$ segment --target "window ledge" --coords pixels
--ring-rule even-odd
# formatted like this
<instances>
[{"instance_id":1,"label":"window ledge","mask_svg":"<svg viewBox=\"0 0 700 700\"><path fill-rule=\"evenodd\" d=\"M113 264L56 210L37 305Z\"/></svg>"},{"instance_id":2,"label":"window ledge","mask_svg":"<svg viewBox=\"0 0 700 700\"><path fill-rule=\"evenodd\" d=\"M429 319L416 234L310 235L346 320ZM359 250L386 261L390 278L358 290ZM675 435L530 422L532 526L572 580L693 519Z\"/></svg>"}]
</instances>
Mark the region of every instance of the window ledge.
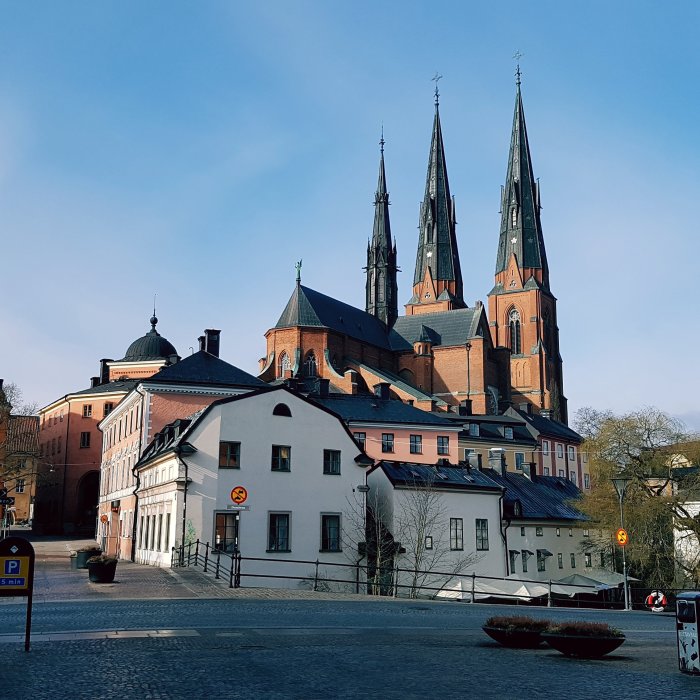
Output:
<instances>
[{"instance_id":1,"label":"window ledge","mask_svg":"<svg viewBox=\"0 0 700 700\"><path fill-rule=\"evenodd\" d=\"M319 549L319 553L341 553L344 551L341 549Z\"/></svg>"}]
</instances>

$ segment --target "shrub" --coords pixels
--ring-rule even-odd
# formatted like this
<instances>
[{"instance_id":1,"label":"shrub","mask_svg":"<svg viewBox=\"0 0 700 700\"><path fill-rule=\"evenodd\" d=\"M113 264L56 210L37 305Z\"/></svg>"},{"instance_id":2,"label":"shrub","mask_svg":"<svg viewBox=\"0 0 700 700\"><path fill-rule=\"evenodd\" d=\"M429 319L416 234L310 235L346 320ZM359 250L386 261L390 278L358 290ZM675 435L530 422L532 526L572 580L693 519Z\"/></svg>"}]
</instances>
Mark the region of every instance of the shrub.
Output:
<instances>
[{"instance_id":1,"label":"shrub","mask_svg":"<svg viewBox=\"0 0 700 700\"><path fill-rule=\"evenodd\" d=\"M622 631L613 627L606 623L599 623L575 621L570 621L559 623L552 623L546 631L552 634L581 636L598 637L624 637Z\"/></svg>"},{"instance_id":2,"label":"shrub","mask_svg":"<svg viewBox=\"0 0 700 700\"><path fill-rule=\"evenodd\" d=\"M101 553L102 550L99 546L95 544L96 545L90 545L83 547L76 551L81 552L90 552L95 551Z\"/></svg>"},{"instance_id":3,"label":"shrub","mask_svg":"<svg viewBox=\"0 0 700 700\"><path fill-rule=\"evenodd\" d=\"M492 616L486 620L485 626L502 629L508 632L524 631L541 632L546 631L552 623L545 619L539 619L526 616Z\"/></svg>"},{"instance_id":4,"label":"shrub","mask_svg":"<svg viewBox=\"0 0 700 700\"><path fill-rule=\"evenodd\" d=\"M110 564L118 562L116 558L101 554L101 555L91 557L87 561L88 564Z\"/></svg>"}]
</instances>

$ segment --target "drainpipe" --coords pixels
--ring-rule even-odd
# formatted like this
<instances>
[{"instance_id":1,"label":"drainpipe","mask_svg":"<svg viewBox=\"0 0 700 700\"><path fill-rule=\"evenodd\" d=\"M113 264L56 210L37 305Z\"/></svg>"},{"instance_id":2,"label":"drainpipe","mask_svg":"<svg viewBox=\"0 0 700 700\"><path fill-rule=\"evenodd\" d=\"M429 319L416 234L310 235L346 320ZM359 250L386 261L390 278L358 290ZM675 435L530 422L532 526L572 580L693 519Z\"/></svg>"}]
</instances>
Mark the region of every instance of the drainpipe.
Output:
<instances>
[{"instance_id":1,"label":"drainpipe","mask_svg":"<svg viewBox=\"0 0 700 700\"><path fill-rule=\"evenodd\" d=\"M133 563L135 560L136 539L138 518L138 505L139 499L138 494L138 490L140 486L140 477L137 468L141 456L142 450L143 427L145 420L145 403L146 395L139 390L140 386L136 385L136 392L142 396L143 402L140 419L138 442L138 457L131 471L136 481L133 493L134 499L134 516L132 520L131 552L130 559Z\"/></svg>"},{"instance_id":2,"label":"drainpipe","mask_svg":"<svg viewBox=\"0 0 700 700\"><path fill-rule=\"evenodd\" d=\"M511 524L511 520L507 518L505 529L503 526L503 503L505 495L505 488L499 498L499 522L500 526L499 528L503 543L504 543L505 559L505 568L507 577L510 574L509 555L507 540L507 531Z\"/></svg>"},{"instance_id":3,"label":"drainpipe","mask_svg":"<svg viewBox=\"0 0 700 700\"><path fill-rule=\"evenodd\" d=\"M182 457L178 447L176 452L179 460L184 467L184 479L183 502L182 517L181 540L182 553L184 554L184 550L186 531L187 498L187 488L189 479L188 476L188 465Z\"/></svg>"}]
</instances>

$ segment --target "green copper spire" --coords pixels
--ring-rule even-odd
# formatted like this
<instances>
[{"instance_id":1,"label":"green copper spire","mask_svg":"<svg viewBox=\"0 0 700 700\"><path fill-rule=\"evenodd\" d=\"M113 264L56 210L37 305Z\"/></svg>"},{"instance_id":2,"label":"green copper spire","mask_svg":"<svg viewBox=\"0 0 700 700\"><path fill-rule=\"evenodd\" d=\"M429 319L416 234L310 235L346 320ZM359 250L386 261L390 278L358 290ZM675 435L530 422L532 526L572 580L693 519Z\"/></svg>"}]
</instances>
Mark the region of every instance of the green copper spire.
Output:
<instances>
[{"instance_id":1,"label":"green copper spire","mask_svg":"<svg viewBox=\"0 0 700 700\"><path fill-rule=\"evenodd\" d=\"M392 245L389 211L389 196L387 191L384 158L384 142L383 129L380 144L380 160L378 181L374 204L375 210L372 240L368 246L366 273L366 312L375 316L390 327L398 316L398 300L396 252L395 242Z\"/></svg>"},{"instance_id":2,"label":"green copper spire","mask_svg":"<svg viewBox=\"0 0 700 700\"><path fill-rule=\"evenodd\" d=\"M533 273L537 270L541 270L541 283L544 289L549 290L548 268L540 219L540 199L539 184L534 178L523 107L520 82L520 71L519 65L516 74L516 99L508 164L505 185L502 190L500 235L496 266L496 275L507 268L511 255L515 254L519 270L528 269Z\"/></svg>"},{"instance_id":3,"label":"green copper spire","mask_svg":"<svg viewBox=\"0 0 700 700\"><path fill-rule=\"evenodd\" d=\"M449 185L439 111L439 95L436 85L435 100L435 111L424 198L420 208L419 221L419 236L414 281L414 287L422 282L429 266L433 280L452 282L455 305L464 306L462 280L456 236L455 208Z\"/></svg>"}]
</instances>

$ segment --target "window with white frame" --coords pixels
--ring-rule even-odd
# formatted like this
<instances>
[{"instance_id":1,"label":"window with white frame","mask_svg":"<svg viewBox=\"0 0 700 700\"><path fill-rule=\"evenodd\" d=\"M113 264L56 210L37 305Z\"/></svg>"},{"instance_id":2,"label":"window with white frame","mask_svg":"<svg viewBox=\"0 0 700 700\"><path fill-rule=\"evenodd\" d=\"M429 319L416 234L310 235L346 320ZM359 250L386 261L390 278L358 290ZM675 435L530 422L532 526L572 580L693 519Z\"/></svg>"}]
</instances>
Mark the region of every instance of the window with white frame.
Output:
<instances>
[{"instance_id":1,"label":"window with white frame","mask_svg":"<svg viewBox=\"0 0 700 700\"><path fill-rule=\"evenodd\" d=\"M556 443L556 447L557 455L558 458L563 458L564 454L564 447L562 443Z\"/></svg>"},{"instance_id":2,"label":"window with white frame","mask_svg":"<svg viewBox=\"0 0 700 700\"><path fill-rule=\"evenodd\" d=\"M576 485L577 483L577 476L575 471L571 470L569 474L569 477L571 482Z\"/></svg>"},{"instance_id":3,"label":"window with white frame","mask_svg":"<svg viewBox=\"0 0 700 700\"><path fill-rule=\"evenodd\" d=\"M449 436L437 436L437 455L449 455Z\"/></svg>"},{"instance_id":4,"label":"window with white frame","mask_svg":"<svg viewBox=\"0 0 700 700\"><path fill-rule=\"evenodd\" d=\"M592 554L590 553L585 553L584 556L584 561L585 567L592 567Z\"/></svg>"},{"instance_id":5,"label":"window with white frame","mask_svg":"<svg viewBox=\"0 0 700 700\"><path fill-rule=\"evenodd\" d=\"M353 437L361 449L365 450L366 440L366 432L354 432Z\"/></svg>"},{"instance_id":6,"label":"window with white frame","mask_svg":"<svg viewBox=\"0 0 700 700\"><path fill-rule=\"evenodd\" d=\"M24 493L25 489L25 479L20 478L16 480L16 483L15 490L17 494Z\"/></svg>"},{"instance_id":7,"label":"window with white frame","mask_svg":"<svg viewBox=\"0 0 700 700\"><path fill-rule=\"evenodd\" d=\"M84 418L91 417L92 415L92 405L90 404L84 404L82 408L83 410L83 416ZM56 419L54 417L54 423Z\"/></svg>"},{"instance_id":8,"label":"window with white frame","mask_svg":"<svg viewBox=\"0 0 700 700\"><path fill-rule=\"evenodd\" d=\"M394 433L382 433L382 453L394 453Z\"/></svg>"},{"instance_id":9,"label":"window with white frame","mask_svg":"<svg viewBox=\"0 0 700 700\"><path fill-rule=\"evenodd\" d=\"M410 454L422 454L422 435L414 434L410 434Z\"/></svg>"},{"instance_id":10,"label":"window with white frame","mask_svg":"<svg viewBox=\"0 0 700 700\"><path fill-rule=\"evenodd\" d=\"M575 459L575 447L573 446L569 446L568 449L568 457L570 461L574 461Z\"/></svg>"},{"instance_id":11,"label":"window with white frame","mask_svg":"<svg viewBox=\"0 0 700 700\"><path fill-rule=\"evenodd\" d=\"M548 456L550 452L550 444L549 440L542 440L542 452L543 456Z\"/></svg>"},{"instance_id":12,"label":"window with white frame","mask_svg":"<svg viewBox=\"0 0 700 700\"><path fill-rule=\"evenodd\" d=\"M515 466L516 470L521 471L523 470L523 466L525 462L525 454L521 452L515 452Z\"/></svg>"},{"instance_id":13,"label":"window with white frame","mask_svg":"<svg viewBox=\"0 0 700 700\"><path fill-rule=\"evenodd\" d=\"M550 476L550 468L548 467L543 467L543 475L546 476Z\"/></svg>"}]
</instances>

